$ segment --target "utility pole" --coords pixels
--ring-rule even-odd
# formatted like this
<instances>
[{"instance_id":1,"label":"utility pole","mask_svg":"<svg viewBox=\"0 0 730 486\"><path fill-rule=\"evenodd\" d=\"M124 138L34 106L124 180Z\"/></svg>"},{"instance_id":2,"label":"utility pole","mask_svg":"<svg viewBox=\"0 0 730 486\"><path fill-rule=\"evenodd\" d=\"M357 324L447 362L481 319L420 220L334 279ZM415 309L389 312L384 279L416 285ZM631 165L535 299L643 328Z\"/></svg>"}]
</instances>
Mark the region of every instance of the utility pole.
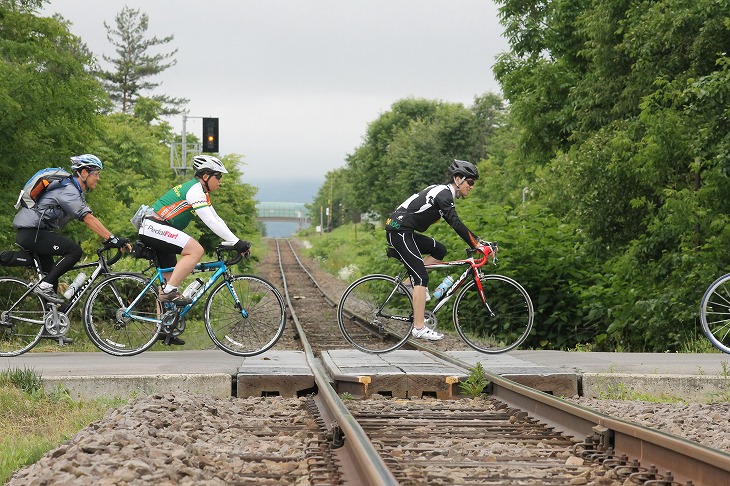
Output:
<instances>
[{"instance_id":1,"label":"utility pole","mask_svg":"<svg viewBox=\"0 0 730 486\"><path fill-rule=\"evenodd\" d=\"M202 143L187 144L186 135L186 127L188 118L208 119L206 117L198 116L189 116L183 113L182 124L182 142L179 144L175 142L171 143L170 150L170 166L176 174L185 176L187 171L192 167L188 163L188 157L193 157L202 153ZM178 151L178 145L180 146Z\"/></svg>"}]
</instances>

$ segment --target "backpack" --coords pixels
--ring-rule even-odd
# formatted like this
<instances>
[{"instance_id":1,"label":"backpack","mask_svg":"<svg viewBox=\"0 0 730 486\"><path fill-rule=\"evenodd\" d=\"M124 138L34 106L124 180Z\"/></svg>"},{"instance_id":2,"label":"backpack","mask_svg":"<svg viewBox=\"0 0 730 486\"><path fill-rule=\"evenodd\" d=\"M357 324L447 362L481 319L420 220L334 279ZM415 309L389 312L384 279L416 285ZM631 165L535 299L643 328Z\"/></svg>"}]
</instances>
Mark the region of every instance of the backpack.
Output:
<instances>
[{"instance_id":1,"label":"backpack","mask_svg":"<svg viewBox=\"0 0 730 486\"><path fill-rule=\"evenodd\" d=\"M22 206L28 208L33 208L41 194L46 191L51 184L55 182L71 176L70 173L61 168L46 168L38 171L27 181L20 193L17 201L14 206L17 210Z\"/></svg>"}]
</instances>

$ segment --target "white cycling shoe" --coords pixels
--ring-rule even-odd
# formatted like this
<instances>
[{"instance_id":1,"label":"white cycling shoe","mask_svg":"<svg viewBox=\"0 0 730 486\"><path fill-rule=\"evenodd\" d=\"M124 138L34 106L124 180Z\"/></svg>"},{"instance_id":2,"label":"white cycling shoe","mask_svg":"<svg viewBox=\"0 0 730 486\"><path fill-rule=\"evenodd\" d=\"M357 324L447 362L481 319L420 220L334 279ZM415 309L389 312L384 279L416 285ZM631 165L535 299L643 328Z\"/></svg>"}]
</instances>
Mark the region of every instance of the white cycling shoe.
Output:
<instances>
[{"instance_id":1,"label":"white cycling shoe","mask_svg":"<svg viewBox=\"0 0 730 486\"><path fill-rule=\"evenodd\" d=\"M415 328L412 329L412 336L415 338L424 339L432 341L437 341L443 339L444 335L437 332L427 327L424 327L419 329Z\"/></svg>"}]
</instances>

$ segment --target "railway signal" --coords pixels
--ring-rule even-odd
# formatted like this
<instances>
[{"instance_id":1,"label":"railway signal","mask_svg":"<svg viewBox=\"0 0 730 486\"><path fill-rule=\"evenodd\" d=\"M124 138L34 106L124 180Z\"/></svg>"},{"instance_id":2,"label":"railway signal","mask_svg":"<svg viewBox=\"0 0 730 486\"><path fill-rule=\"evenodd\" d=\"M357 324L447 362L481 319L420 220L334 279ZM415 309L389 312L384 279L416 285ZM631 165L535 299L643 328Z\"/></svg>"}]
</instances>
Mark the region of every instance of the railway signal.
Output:
<instances>
[{"instance_id":1,"label":"railway signal","mask_svg":"<svg viewBox=\"0 0 730 486\"><path fill-rule=\"evenodd\" d=\"M219 142L218 138L219 132L219 127L218 118L203 118L203 135L202 133L203 152L215 153L219 152Z\"/></svg>"}]
</instances>

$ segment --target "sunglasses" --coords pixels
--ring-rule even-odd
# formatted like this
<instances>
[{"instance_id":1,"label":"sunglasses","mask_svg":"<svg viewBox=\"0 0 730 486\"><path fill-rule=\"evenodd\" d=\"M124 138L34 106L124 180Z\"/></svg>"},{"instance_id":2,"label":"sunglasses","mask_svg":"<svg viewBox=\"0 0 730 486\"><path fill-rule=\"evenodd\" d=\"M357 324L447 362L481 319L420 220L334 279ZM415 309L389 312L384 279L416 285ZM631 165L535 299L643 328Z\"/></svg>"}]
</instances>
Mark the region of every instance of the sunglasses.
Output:
<instances>
[{"instance_id":1,"label":"sunglasses","mask_svg":"<svg viewBox=\"0 0 730 486\"><path fill-rule=\"evenodd\" d=\"M222 178L223 174L218 172L216 173L212 173L211 176L216 178L216 179L220 181Z\"/></svg>"},{"instance_id":2,"label":"sunglasses","mask_svg":"<svg viewBox=\"0 0 730 486\"><path fill-rule=\"evenodd\" d=\"M475 182L475 180L473 179L465 179L465 182L470 186L474 186Z\"/></svg>"}]
</instances>

